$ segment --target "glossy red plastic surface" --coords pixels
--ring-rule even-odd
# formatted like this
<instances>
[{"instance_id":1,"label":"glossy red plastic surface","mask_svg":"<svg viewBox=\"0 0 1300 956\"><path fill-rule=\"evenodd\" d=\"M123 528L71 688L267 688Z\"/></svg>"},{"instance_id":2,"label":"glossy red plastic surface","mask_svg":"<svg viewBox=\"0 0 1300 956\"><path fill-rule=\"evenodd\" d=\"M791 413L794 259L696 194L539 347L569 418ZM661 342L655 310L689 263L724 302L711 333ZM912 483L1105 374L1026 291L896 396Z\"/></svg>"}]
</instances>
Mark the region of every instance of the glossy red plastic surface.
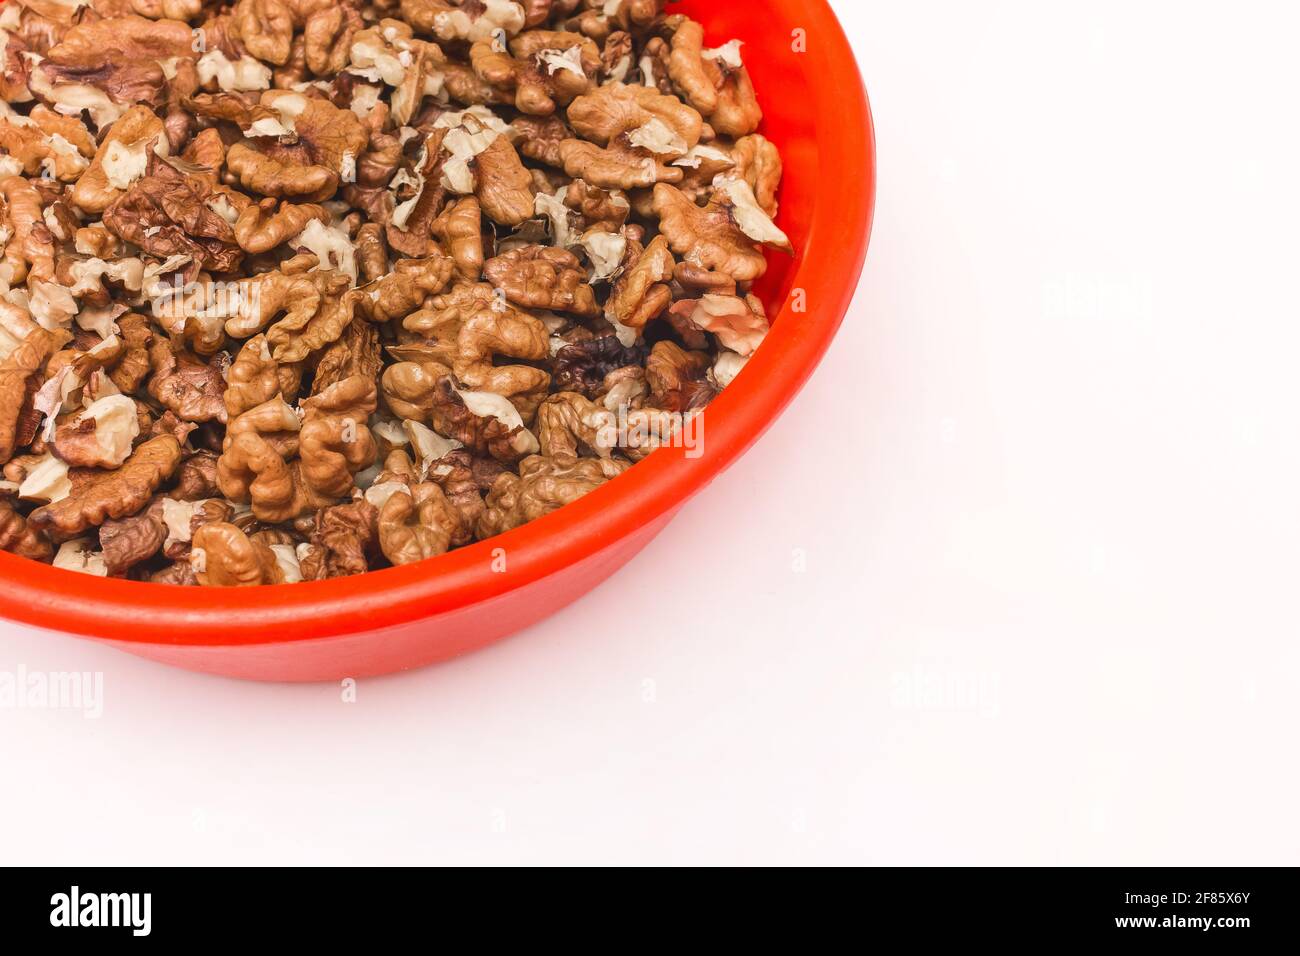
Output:
<instances>
[{"instance_id":1,"label":"glossy red plastic surface","mask_svg":"<svg viewBox=\"0 0 1300 956\"><path fill-rule=\"evenodd\" d=\"M45 629L103 640L121 649L181 667L251 679L305 681L374 675L432 663L503 638L555 612L599 584L641 550L688 500L742 454L779 415L816 368L844 317L863 266L872 218L875 182L874 142L869 107L849 45L827 3L816 0L686 0L673 8L703 21L710 43L738 37L765 112L763 132L780 147L786 164L779 223L792 238L798 255L770 255L771 270L757 289L774 316L773 331L737 380L706 411L701 455L689 458L683 449L664 449L575 504L514 531L425 563L324 582L250 589L178 588L91 577L0 554L0 615Z\"/></svg>"}]
</instances>

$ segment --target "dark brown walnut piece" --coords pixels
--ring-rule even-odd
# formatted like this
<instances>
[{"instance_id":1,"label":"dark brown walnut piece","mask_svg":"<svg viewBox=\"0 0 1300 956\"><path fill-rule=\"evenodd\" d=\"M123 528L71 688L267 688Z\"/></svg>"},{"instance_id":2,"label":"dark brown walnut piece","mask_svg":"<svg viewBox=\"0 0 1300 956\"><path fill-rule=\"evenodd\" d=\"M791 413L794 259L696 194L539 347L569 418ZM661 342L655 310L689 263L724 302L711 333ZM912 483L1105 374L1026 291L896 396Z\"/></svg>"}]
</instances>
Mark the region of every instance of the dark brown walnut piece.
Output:
<instances>
[{"instance_id":1,"label":"dark brown walnut piece","mask_svg":"<svg viewBox=\"0 0 1300 956\"><path fill-rule=\"evenodd\" d=\"M653 406L667 411L683 413L705 407L718 393L707 375L712 365L706 352L686 351L672 341L661 341L655 345L646 363L646 376Z\"/></svg>"},{"instance_id":2,"label":"dark brown walnut piece","mask_svg":"<svg viewBox=\"0 0 1300 956\"><path fill-rule=\"evenodd\" d=\"M452 539L452 547L459 547L474 541L478 521L486 508L484 497L501 475L507 473L505 467L494 459L476 455L465 449L458 449L450 452L429 466L427 478L443 490L448 500L460 515L460 524Z\"/></svg>"},{"instance_id":3,"label":"dark brown walnut piece","mask_svg":"<svg viewBox=\"0 0 1300 956\"><path fill-rule=\"evenodd\" d=\"M181 462L177 471L175 488L168 494L173 498L184 501L200 501L219 495L217 476L217 464L218 456L212 451L202 450Z\"/></svg>"},{"instance_id":4,"label":"dark brown walnut piece","mask_svg":"<svg viewBox=\"0 0 1300 956\"><path fill-rule=\"evenodd\" d=\"M379 552L378 510L363 498L348 504L324 508L316 513L309 541L312 549L302 563L301 572L306 581L360 574L367 571Z\"/></svg>"},{"instance_id":5,"label":"dark brown walnut piece","mask_svg":"<svg viewBox=\"0 0 1300 956\"><path fill-rule=\"evenodd\" d=\"M639 343L630 347L624 346L612 333L563 347L556 353L554 382L557 391L575 391L589 398L595 398L608 375L616 370L630 366L645 366L648 352L644 345Z\"/></svg>"},{"instance_id":6,"label":"dark brown walnut piece","mask_svg":"<svg viewBox=\"0 0 1300 956\"><path fill-rule=\"evenodd\" d=\"M230 272L237 268L244 256L232 226L213 206L220 196L230 203L231 192L215 186L204 177L181 172L156 158L150 159L151 171L133 185L103 213L104 224L116 235L160 259L184 255L213 272Z\"/></svg>"},{"instance_id":7,"label":"dark brown walnut piece","mask_svg":"<svg viewBox=\"0 0 1300 956\"><path fill-rule=\"evenodd\" d=\"M163 519L163 502L156 499L147 509L132 517L106 520L99 530L99 539L109 576L120 576L136 565L158 554L167 538L167 527Z\"/></svg>"},{"instance_id":8,"label":"dark brown walnut piece","mask_svg":"<svg viewBox=\"0 0 1300 956\"><path fill-rule=\"evenodd\" d=\"M210 361L205 361L166 339L158 339L149 350L153 373L148 383L148 393L159 403L184 422L199 423L211 421L226 422L226 409L224 398L226 384L220 368Z\"/></svg>"}]
</instances>

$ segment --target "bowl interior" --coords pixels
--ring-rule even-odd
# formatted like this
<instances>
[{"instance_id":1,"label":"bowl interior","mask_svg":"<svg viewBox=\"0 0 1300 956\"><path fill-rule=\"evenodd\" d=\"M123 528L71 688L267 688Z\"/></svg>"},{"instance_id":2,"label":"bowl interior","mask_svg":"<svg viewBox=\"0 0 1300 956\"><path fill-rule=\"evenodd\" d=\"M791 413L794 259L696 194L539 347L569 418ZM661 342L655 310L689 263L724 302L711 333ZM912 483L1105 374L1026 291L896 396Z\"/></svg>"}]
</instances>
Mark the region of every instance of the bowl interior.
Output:
<instances>
[{"instance_id":1,"label":"bowl interior","mask_svg":"<svg viewBox=\"0 0 1300 956\"><path fill-rule=\"evenodd\" d=\"M497 600L611 548L612 544L664 519L742 453L778 415L815 368L845 313L865 256L874 192L874 147L869 113L857 68L839 25L824 0L683 0L669 11L689 14L705 24L707 41L715 46L737 37L765 114L762 132L780 148L785 166L778 222L794 243L797 255L769 254L770 271L756 287L773 320L773 331L742 374L707 410L702 454L695 456L676 448L660 450L619 478L560 511L501 536L422 563L331 581L237 590L183 588L89 577L0 553L0 615L42 627L127 642L228 645L276 643L379 630ZM496 573L500 553L508 555L508 573Z\"/></svg>"}]
</instances>

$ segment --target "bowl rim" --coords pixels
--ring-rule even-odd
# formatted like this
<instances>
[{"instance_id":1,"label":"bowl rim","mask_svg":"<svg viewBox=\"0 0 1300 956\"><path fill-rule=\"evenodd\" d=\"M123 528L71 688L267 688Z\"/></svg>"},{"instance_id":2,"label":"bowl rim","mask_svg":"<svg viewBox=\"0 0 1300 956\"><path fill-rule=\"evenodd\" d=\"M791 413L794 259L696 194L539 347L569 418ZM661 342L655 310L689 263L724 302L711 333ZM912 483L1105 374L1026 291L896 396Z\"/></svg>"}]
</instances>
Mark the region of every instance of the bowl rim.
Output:
<instances>
[{"instance_id":1,"label":"bowl rim","mask_svg":"<svg viewBox=\"0 0 1300 956\"><path fill-rule=\"evenodd\" d=\"M740 375L706 410L702 454L689 458L683 448L662 448L619 477L564 508L504 534L417 564L324 581L244 589L176 587L85 575L0 552L0 616L31 626L129 643L213 646L280 644L395 627L502 598L602 550L683 505L747 450L793 399L820 362L847 311L863 267L874 213L876 158L871 110L852 50L835 15L825 0L768 0L791 14L816 42L817 70L809 73L819 165L826 170L861 171L861 175L825 175L816 180L807 238L786 283L792 291L802 289L811 307L795 315L789 294L775 315L771 333Z\"/></svg>"}]
</instances>

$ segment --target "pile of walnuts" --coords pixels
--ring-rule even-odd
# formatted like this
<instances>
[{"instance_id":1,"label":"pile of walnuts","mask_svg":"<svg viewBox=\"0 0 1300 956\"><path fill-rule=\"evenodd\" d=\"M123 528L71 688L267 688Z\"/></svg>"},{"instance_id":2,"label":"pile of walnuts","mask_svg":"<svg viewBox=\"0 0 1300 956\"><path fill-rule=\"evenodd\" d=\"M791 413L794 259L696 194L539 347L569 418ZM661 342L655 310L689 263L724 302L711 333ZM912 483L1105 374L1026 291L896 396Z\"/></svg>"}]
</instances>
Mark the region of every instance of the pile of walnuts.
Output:
<instances>
[{"instance_id":1,"label":"pile of walnuts","mask_svg":"<svg viewBox=\"0 0 1300 956\"><path fill-rule=\"evenodd\" d=\"M762 115L737 41L710 48L699 24L652 0L7 0L0 19L0 550L83 572L179 585L242 586L315 580L419 561L504 532L574 501L664 445L735 377L769 330L763 307L749 290L766 268L764 247L791 251L775 220L782 163L775 147L757 132Z\"/></svg>"}]
</instances>

